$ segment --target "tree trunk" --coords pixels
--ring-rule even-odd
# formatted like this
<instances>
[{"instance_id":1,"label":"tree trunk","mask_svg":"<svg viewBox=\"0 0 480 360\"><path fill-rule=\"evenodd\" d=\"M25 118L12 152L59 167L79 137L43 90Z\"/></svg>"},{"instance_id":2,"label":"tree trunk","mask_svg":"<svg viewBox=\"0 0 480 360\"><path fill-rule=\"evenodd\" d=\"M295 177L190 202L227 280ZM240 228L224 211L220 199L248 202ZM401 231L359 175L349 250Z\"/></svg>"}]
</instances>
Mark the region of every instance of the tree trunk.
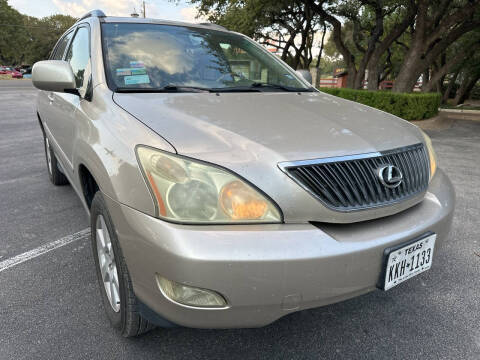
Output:
<instances>
[{"instance_id":1,"label":"tree trunk","mask_svg":"<svg viewBox=\"0 0 480 360\"><path fill-rule=\"evenodd\" d=\"M384 32L384 15L381 1L377 0L376 2L373 2L375 9L375 26L369 38L368 45L366 50L360 62L358 70L355 77L354 86L355 89L362 89L365 78L365 72L372 57L376 49L377 43L379 39L380 39Z\"/></svg>"},{"instance_id":2,"label":"tree trunk","mask_svg":"<svg viewBox=\"0 0 480 360\"><path fill-rule=\"evenodd\" d=\"M292 46L295 48L295 52L296 51L295 55L293 64L294 64L293 68L296 70L298 69L298 65L300 64L301 57L304 50L306 46L307 39L309 30L309 26L307 25L306 29L304 29L300 32L301 36L301 43L299 48L296 48L294 43Z\"/></svg>"},{"instance_id":3,"label":"tree trunk","mask_svg":"<svg viewBox=\"0 0 480 360\"><path fill-rule=\"evenodd\" d=\"M357 70L355 66L355 64L351 64L348 68L347 87L350 88L355 88L355 82L357 74Z\"/></svg>"},{"instance_id":4,"label":"tree trunk","mask_svg":"<svg viewBox=\"0 0 480 360\"><path fill-rule=\"evenodd\" d=\"M459 70L457 70L449 81L448 85L443 94L442 99L442 103L446 103L449 98L450 93L452 89L459 74Z\"/></svg>"},{"instance_id":5,"label":"tree trunk","mask_svg":"<svg viewBox=\"0 0 480 360\"><path fill-rule=\"evenodd\" d=\"M463 103L468 97L475 84L480 78L480 74L475 74L477 75L470 76L466 76L464 80L462 82L457 92L452 105L456 106Z\"/></svg>"},{"instance_id":6,"label":"tree trunk","mask_svg":"<svg viewBox=\"0 0 480 360\"><path fill-rule=\"evenodd\" d=\"M284 61L286 60L289 54L289 50L292 45L294 41L294 35L290 34L289 40L286 43L282 53L281 59Z\"/></svg>"},{"instance_id":7,"label":"tree trunk","mask_svg":"<svg viewBox=\"0 0 480 360\"><path fill-rule=\"evenodd\" d=\"M429 82L430 78L430 69L428 68L424 70L422 74L422 87L423 85L423 84L427 84Z\"/></svg>"},{"instance_id":8,"label":"tree trunk","mask_svg":"<svg viewBox=\"0 0 480 360\"><path fill-rule=\"evenodd\" d=\"M378 90L380 74L379 63L383 54L388 50L395 40L399 38L413 21L417 10L417 4L413 1L408 5L408 10L405 16L401 22L395 25L391 31L387 34L381 42L375 49L367 64L368 76L368 90Z\"/></svg>"},{"instance_id":9,"label":"tree trunk","mask_svg":"<svg viewBox=\"0 0 480 360\"><path fill-rule=\"evenodd\" d=\"M419 77L419 76L424 69L424 67L421 61L421 57L422 47L421 43L413 43L405 58L398 75L395 81L392 91L395 92L411 92Z\"/></svg>"},{"instance_id":10,"label":"tree trunk","mask_svg":"<svg viewBox=\"0 0 480 360\"><path fill-rule=\"evenodd\" d=\"M344 42L342 38L342 23L336 18L322 8L322 4L317 4L312 0L308 1L308 3L323 20L331 24L333 29L332 32L332 38L338 51L341 53L346 65L348 72L347 86L350 88L353 88L357 71L355 67L355 57L353 53L348 49Z\"/></svg>"},{"instance_id":11,"label":"tree trunk","mask_svg":"<svg viewBox=\"0 0 480 360\"><path fill-rule=\"evenodd\" d=\"M480 79L480 74L477 74L471 81L468 85L466 90L464 94L462 99L459 99L463 102L462 103L470 98L471 91L472 91L475 85Z\"/></svg>"},{"instance_id":12,"label":"tree trunk","mask_svg":"<svg viewBox=\"0 0 480 360\"><path fill-rule=\"evenodd\" d=\"M480 3L478 0L467 4L452 14L439 19L438 22L433 22L428 18L429 11L428 7L429 3L427 0L418 0L419 4L415 24L415 32L413 36L411 46L405 57L404 61L401 67L393 88L393 92L407 92L411 91L421 73L427 69L438 57L451 44L464 34L478 27L479 22L475 19L472 20L468 15L478 7Z\"/></svg>"},{"instance_id":13,"label":"tree trunk","mask_svg":"<svg viewBox=\"0 0 480 360\"><path fill-rule=\"evenodd\" d=\"M324 42L326 33L326 25L324 22L323 27L323 32L320 47L319 53L317 59L316 68L316 72L315 87L318 89L320 86L321 73L320 64L322 56L324 46Z\"/></svg>"},{"instance_id":14,"label":"tree trunk","mask_svg":"<svg viewBox=\"0 0 480 360\"><path fill-rule=\"evenodd\" d=\"M424 84L421 91L428 92L432 91L435 86L437 86L438 82L443 83L443 79L450 69L459 65L472 54L474 53L479 46L479 44L474 44L469 47L465 52L460 52L448 61L444 63L442 67L435 72L428 83Z\"/></svg>"},{"instance_id":15,"label":"tree trunk","mask_svg":"<svg viewBox=\"0 0 480 360\"><path fill-rule=\"evenodd\" d=\"M424 69L423 67L419 66L425 45L424 42L427 23L428 5L428 0L419 0L417 15L415 23L415 32L412 37L410 49L406 53L404 60L401 66L400 71L395 81L392 91L395 92L411 92L420 74Z\"/></svg>"},{"instance_id":16,"label":"tree trunk","mask_svg":"<svg viewBox=\"0 0 480 360\"><path fill-rule=\"evenodd\" d=\"M446 75L446 72L445 74L441 74L439 77L437 74L438 79L434 80L436 91L437 92L441 94L443 93L443 88ZM445 65L446 67L447 56L446 52L443 52L441 56L440 62L440 66L442 69ZM437 66L435 70L437 72L440 70ZM432 81L432 78L429 80Z\"/></svg>"},{"instance_id":17,"label":"tree trunk","mask_svg":"<svg viewBox=\"0 0 480 360\"><path fill-rule=\"evenodd\" d=\"M377 58L372 56L370 60L367 68L368 72L368 76L367 81L368 82L367 87L368 90L378 90L379 84L379 68L378 64L380 59Z\"/></svg>"}]
</instances>

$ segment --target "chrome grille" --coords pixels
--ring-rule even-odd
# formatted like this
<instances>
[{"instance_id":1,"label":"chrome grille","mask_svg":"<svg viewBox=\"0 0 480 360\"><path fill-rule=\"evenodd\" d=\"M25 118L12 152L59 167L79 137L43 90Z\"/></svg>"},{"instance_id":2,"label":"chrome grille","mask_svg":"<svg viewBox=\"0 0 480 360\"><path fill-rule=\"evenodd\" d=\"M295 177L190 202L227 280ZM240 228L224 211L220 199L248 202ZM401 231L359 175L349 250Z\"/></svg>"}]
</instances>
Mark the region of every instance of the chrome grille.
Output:
<instances>
[{"instance_id":1,"label":"chrome grille","mask_svg":"<svg viewBox=\"0 0 480 360\"><path fill-rule=\"evenodd\" d=\"M335 158L331 158L284 163L278 165L293 179L306 190L330 208L339 211L351 211L390 205L410 198L425 192L429 182L429 160L423 143L379 153L372 153ZM393 165L400 169L403 175L403 182L397 188L389 188L381 183L377 173L380 167Z\"/></svg>"}]
</instances>

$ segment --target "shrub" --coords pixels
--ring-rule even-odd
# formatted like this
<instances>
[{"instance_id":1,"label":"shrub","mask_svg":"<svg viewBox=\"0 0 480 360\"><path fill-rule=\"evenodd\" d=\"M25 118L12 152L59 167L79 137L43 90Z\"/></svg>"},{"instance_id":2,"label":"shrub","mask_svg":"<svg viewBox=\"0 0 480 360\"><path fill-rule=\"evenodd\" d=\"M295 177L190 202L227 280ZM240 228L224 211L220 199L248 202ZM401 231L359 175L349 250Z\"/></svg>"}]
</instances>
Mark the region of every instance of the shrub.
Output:
<instances>
[{"instance_id":1,"label":"shrub","mask_svg":"<svg viewBox=\"0 0 480 360\"><path fill-rule=\"evenodd\" d=\"M382 110L407 120L419 120L429 118L435 116L438 112L438 108L441 102L441 95L438 93L395 93L388 91L378 91L356 90L345 88L321 88L320 91L349 100L350 100Z\"/></svg>"}]
</instances>

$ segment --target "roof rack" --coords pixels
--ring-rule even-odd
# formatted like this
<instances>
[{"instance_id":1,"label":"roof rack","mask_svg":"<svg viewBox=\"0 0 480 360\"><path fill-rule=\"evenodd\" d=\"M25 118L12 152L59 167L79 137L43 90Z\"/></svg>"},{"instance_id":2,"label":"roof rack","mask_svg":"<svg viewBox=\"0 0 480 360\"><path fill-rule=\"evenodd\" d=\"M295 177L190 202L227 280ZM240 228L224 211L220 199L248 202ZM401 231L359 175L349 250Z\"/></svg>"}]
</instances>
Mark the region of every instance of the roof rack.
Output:
<instances>
[{"instance_id":1,"label":"roof rack","mask_svg":"<svg viewBox=\"0 0 480 360\"><path fill-rule=\"evenodd\" d=\"M91 17L106 17L105 13L101 10L98 9L92 10L85 14L76 21L78 22L84 19Z\"/></svg>"},{"instance_id":2,"label":"roof rack","mask_svg":"<svg viewBox=\"0 0 480 360\"><path fill-rule=\"evenodd\" d=\"M207 26L209 27L216 28L222 30L228 31L228 29L222 26L217 24L204 22L205 23L199 23L199 25Z\"/></svg>"}]
</instances>

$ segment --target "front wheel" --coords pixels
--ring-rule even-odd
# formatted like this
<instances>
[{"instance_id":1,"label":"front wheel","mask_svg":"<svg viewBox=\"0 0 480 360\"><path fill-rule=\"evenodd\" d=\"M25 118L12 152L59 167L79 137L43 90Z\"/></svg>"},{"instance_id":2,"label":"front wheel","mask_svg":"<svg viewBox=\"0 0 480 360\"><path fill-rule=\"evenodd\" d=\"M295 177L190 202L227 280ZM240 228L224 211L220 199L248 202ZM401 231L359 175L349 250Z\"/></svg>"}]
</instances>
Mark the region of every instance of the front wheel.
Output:
<instances>
[{"instance_id":1,"label":"front wheel","mask_svg":"<svg viewBox=\"0 0 480 360\"><path fill-rule=\"evenodd\" d=\"M140 315L138 311L137 299L133 291L133 287L114 227L101 192L97 192L94 197L91 208L91 236L93 253L99 285L105 311L113 327L117 328L123 336L128 337L140 335L154 328L154 325L149 322Z\"/></svg>"}]
</instances>

